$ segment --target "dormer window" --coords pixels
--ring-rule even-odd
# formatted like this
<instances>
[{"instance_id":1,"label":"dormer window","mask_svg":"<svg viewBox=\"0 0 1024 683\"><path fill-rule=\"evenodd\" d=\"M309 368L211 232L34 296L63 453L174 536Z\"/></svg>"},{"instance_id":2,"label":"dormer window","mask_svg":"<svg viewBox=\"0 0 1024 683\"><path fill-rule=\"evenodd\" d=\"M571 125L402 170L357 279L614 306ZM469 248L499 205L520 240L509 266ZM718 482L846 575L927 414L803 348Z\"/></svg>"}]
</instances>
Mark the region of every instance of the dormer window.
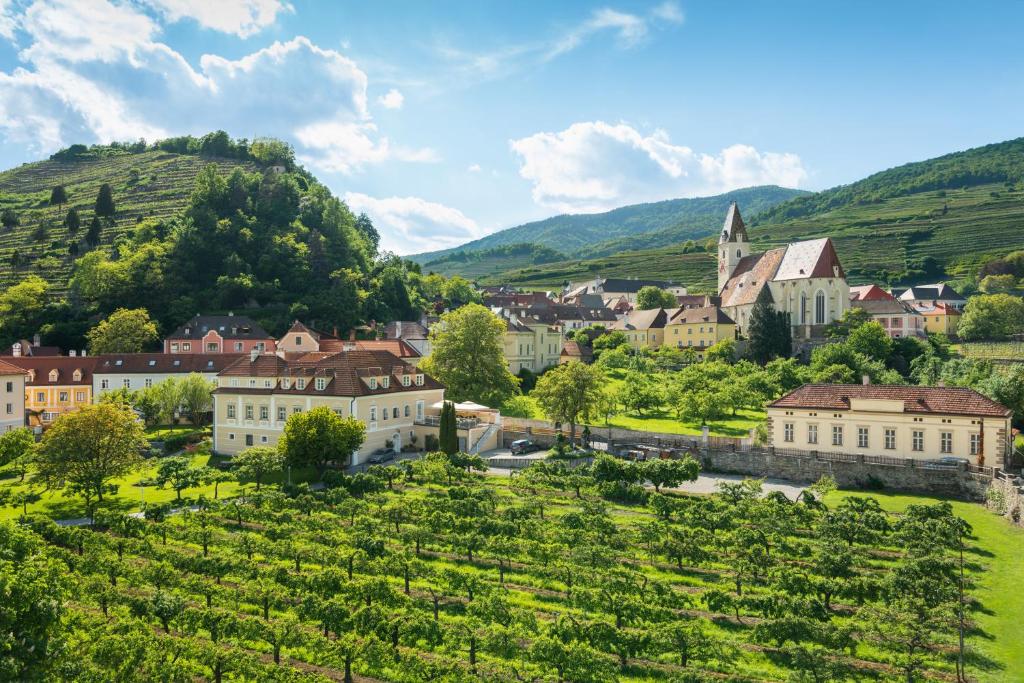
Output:
<instances>
[{"instance_id":1,"label":"dormer window","mask_svg":"<svg viewBox=\"0 0 1024 683\"><path fill-rule=\"evenodd\" d=\"M371 377L370 379L369 377L369 387L372 391L377 389L377 380L375 377Z\"/></svg>"},{"instance_id":2,"label":"dormer window","mask_svg":"<svg viewBox=\"0 0 1024 683\"><path fill-rule=\"evenodd\" d=\"M82 380L82 374L81 370L77 369L76 369L73 374L73 381L77 382Z\"/></svg>"},{"instance_id":3,"label":"dormer window","mask_svg":"<svg viewBox=\"0 0 1024 683\"><path fill-rule=\"evenodd\" d=\"M255 388L256 386L256 379L254 378L250 378L249 381L249 387L251 388Z\"/></svg>"},{"instance_id":4,"label":"dormer window","mask_svg":"<svg viewBox=\"0 0 1024 683\"><path fill-rule=\"evenodd\" d=\"M408 375L403 375L402 378L402 386L407 387L411 385L411 377Z\"/></svg>"},{"instance_id":5,"label":"dormer window","mask_svg":"<svg viewBox=\"0 0 1024 683\"><path fill-rule=\"evenodd\" d=\"M320 377L315 378L315 387L317 391L322 391L326 389L327 382L326 378Z\"/></svg>"},{"instance_id":6,"label":"dormer window","mask_svg":"<svg viewBox=\"0 0 1024 683\"><path fill-rule=\"evenodd\" d=\"M152 367L156 365L156 361L154 360L149 360L148 363L149 366Z\"/></svg>"},{"instance_id":7,"label":"dormer window","mask_svg":"<svg viewBox=\"0 0 1024 683\"><path fill-rule=\"evenodd\" d=\"M415 384L418 386L423 386L424 384L424 375L420 374L416 374Z\"/></svg>"},{"instance_id":8,"label":"dormer window","mask_svg":"<svg viewBox=\"0 0 1024 683\"><path fill-rule=\"evenodd\" d=\"M123 360L122 359L119 359L115 360L115 365L119 367L122 366L123 362Z\"/></svg>"},{"instance_id":9,"label":"dormer window","mask_svg":"<svg viewBox=\"0 0 1024 683\"><path fill-rule=\"evenodd\" d=\"M54 369L50 371L49 376L49 381L52 382L56 382L58 378L58 370Z\"/></svg>"},{"instance_id":10,"label":"dormer window","mask_svg":"<svg viewBox=\"0 0 1024 683\"><path fill-rule=\"evenodd\" d=\"M306 385L305 379L300 378L296 380L296 388L299 390L303 390L305 387L305 383Z\"/></svg>"},{"instance_id":11,"label":"dormer window","mask_svg":"<svg viewBox=\"0 0 1024 683\"><path fill-rule=\"evenodd\" d=\"M382 386L384 389L389 388L390 382L390 377L386 376L381 378Z\"/></svg>"},{"instance_id":12,"label":"dormer window","mask_svg":"<svg viewBox=\"0 0 1024 683\"><path fill-rule=\"evenodd\" d=\"M286 378L285 378L283 379L282 380L282 388L286 390L290 388L290 380Z\"/></svg>"}]
</instances>

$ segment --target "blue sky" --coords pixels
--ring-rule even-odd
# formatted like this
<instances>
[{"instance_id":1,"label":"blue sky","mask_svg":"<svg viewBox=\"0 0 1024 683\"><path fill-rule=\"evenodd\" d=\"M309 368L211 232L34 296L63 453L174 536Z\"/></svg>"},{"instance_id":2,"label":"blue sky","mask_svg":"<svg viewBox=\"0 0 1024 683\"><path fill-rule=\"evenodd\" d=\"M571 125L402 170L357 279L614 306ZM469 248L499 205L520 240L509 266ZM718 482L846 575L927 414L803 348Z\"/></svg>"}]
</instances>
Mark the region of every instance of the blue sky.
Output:
<instances>
[{"instance_id":1,"label":"blue sky","mask_svg":"<svg viewBox=\"0 0 1024 683\"><path fill-rule=\"evenodd\" d=\"M641 201L712 194L763 182L820 190L902 163L1022 135L1022 57L1012 38L1024 25L1024 3L866 2L509 2L315 2L308 0L0 0L0 166L38 159L67 144L226 130L236 138L270 134L292 142L300 159L350 205L373 216L388 249L408 253L451 246L501 228L563 212L590 212Z\"/></svg>"}]
</instances>

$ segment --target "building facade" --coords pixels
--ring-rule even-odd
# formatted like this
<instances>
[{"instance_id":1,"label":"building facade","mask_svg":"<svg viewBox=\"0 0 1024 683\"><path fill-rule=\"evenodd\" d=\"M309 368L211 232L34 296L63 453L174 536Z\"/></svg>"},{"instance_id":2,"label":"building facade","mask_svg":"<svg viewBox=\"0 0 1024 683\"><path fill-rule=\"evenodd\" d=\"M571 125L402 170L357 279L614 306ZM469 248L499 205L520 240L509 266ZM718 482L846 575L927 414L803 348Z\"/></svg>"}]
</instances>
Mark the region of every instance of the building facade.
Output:
<instances>
[{"instance_id":1,"label":"building facade","mask_svg":"<svg viewBox=\"0 0 1024 683\"><path fill-rule=\"evenodd\" d=\"M7 362L0 361L0 432L5 432L26 425L25 401L26 397L25 388L26 379L28 374L26 370Z\"/></svg>"},{"instance_id":2,"label":"building facade","mask_svg":"<svg viewBox=\"0 0 1024 683\"><path fill-rule=\"evenodd\" d=\"M504 352L510 371L515 374L524 369L534 372L538 372L559 363L560 355L564 341L564 337L560 329L534 317L512 313L506 309L499 309L496 313L505 320L507 327L503 338Z\"/></svg>"},{"instance_id":3,"label":"building facade","mask_svg":"<svg viewBox=\"0 0 1024 683\"><path fill-rule=\"evenodd\" d=\"M61 415L92 402L92 376L96 361L94 357L84 356L14 356L3 358L5 362L20 368L26 372L24 396L24 407L27 425L35 427L46 427Z\"/></svg>"},{"instance_id":4,"label":"building facade","mask_svg":"<svg viewBox=\"0 0 1024 683\"><path fill-rule=\"evenodd\" d=\"M443 386L410 364L387 352L355 350L326 355L308 354L291 360L276 354L251 354L236 361L219 373L214 398L213 442L216 453L233 455L251 446L276 446L289 416L320 406L327 406L343 417L353 417L365 423L367 431L365 443L353 457L353 464L364 462L368 455L390 443L394 451L414 441L422 445L428 433L437 434L437 427L427 424L426 412L443 399Z\"/></svg>"},{"instance_id":5,"label":"building facade","mask_svg":"<svg viewBox=\"0 0 1024 683\"><path fill-rule=\"evenodd\" d=\"M133 391L149 388L169 378L180 379L196 372L208 381L215 382L219 372L240 358L242 354L209 353L180 353L176 354L154 353L133 354L107 354L95 356L92 377L92 395L98 402L105 393L122 389Z\"/></svg>"},{"instance_id":6,"label":"building facade","mask_svg":"<svg viewBox=\"0 0 1024 683\"><path fill-rule=\"evenodd\" d=\"M955 457L990 466L1005 467L1012 449L1011 410L970 389L958 387L929 387L886 385L811 385L802 386L767 406L769 442L775 447L800 450L888 456L921 460Z\"/></svg>"},{"instance_id":7,"label":"building facade","mask_svg":"<svg viewBox=\"0 0 1024 683\"><path fill-rule=\"evenodd\" d=\"M891 338L910 337L924 337L926 328L924 317L910 305L899 300L875 285L850 288L851 307L863 309L873 321L878 322Z\"/></svg>"},{"instance_id":8,"label":"building facade","mask_svg":"<svg viewBox=\"0 0 1024 683\"><path fill-rule=\"evenodd\" d=\"M664 343L679 349L691 348L696 352L699 360L703 360L704 351L717 342L736 338L736 323L716 305L697 308L682 308L669 312L664 331Z\"/></svg>"},{"instance_id":9,"label":"building facade","mask_svg":"<svg viewBox=\"0 0 1024 683\"><path fill-rule=\"evenodd\" d=\"M753 307L760 293L767 288L774 309L789 314L794 339L813 339L823 337L825 327L840 318L850 305L848 283L834 246L829 238L798 242L757 254L751 254L751 245L737 205L733 202L728 211L718 245L718 288L722 308L742 332L749 321Z\"/></svg>"},{"instance_id":10,"label":"building facade","mask_svg":"<svg viewBox=\"0 0 1024 683\"><path fill-rule=\"evenodd\" d=\"M249 317L230 314L224 315L198 315L171 333L164 341L163 347L164 353L242 353L247 354L254 350L262 353L275 351L277 341Z\"/></svg>"},{"instance_id":11,"label":"building facade","mask_svg":"<svg viewBox=\"0 0 1024 683\"><path fill-rule=\"evenodd\" d=\"M630 346L635 349L649 349L654 350L660 347L665 340L665 327L667 323L669 313L662 308L642 310L634 310L625 315L613 325L609 326L609 329L623 332Z\"/></svg>"},{"instance_id":12,"label":"building facade","mask_svg":"<svg viewBox=\"0 0 1024 683\"><path fill-rule=\"evenodd\" d=\"M946 304L939 303L937 304L920 304L914 308L923 318L926 332L934 334L943 334L950 337L956 337L959 323L962 316L962 310Z\"/></svg>"}]
</instances>

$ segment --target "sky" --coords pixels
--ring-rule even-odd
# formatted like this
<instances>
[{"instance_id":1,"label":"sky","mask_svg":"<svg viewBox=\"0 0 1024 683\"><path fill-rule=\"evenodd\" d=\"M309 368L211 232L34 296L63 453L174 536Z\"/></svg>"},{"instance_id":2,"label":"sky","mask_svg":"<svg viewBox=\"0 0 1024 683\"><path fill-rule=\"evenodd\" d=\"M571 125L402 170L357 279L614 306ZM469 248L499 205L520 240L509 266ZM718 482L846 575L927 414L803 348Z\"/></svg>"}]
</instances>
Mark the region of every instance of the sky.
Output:
<instances>
[{"instance_id":1,"label":"sky","mask_svg":"<svg viewBox=\"0 0 1024 683\"><path fill-rule=\"evenodd\" d=\"M450 247L512 225L561 213L595 212L633 203L712 194L763 183L820 191L893 166L1022 135L1024 58L1013 37L1024 27L1024 2L783 2L735 1L572 2L267 0L0 0L0 168L40 159L69 144L169 137L223 129L234 137L274 136L293 143L298 159L356 211L369 214L382 235L382 246L401 255Z\"/></svg>"}]
</instances>

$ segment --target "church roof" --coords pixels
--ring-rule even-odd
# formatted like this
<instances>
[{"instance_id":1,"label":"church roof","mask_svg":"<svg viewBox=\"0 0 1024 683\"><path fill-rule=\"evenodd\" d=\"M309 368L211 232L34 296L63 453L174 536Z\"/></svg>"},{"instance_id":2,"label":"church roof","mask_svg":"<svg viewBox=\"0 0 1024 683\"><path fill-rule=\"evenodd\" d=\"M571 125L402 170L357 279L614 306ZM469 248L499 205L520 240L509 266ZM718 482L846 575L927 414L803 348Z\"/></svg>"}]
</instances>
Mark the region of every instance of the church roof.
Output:
<instances>
[{"instance_id":1,"label":"church roof","mask_svg":"<svg viewBox=\"0 0 1024 683\"><path fill-rule=\"evenodd\" d=\"M746 231L745 225L736 202L732 202L727 212L720 241L720 242L736 242L742 236L743 241L749 241Z\"/></svg>"},{"instance_id":2,"label":"church roof","mask_svg":"<svg viewBox=\"0 0 1024 683\"><path fill-rule=\"evenodd\" d=\"M749 255L742 258L720 294L723 307L753 304L765 283L773 278L786 252L786 247L774 249L760 254Z\"/></svg>"},{"instance_id":3,"label":"church roof","mask_svg":"<svg viewBox=\"0 0 1024 683\"><path fill-rule=\"evenodd\" d=\"M845 278L845 274L840 263L831 240L826 238L791 243L787 246L784 257L773 279L777 281L810 278Z\"/></svg>"},{"instance_id":4,"label":"church roof","mask_svg":"<svg viewBox=\"0 0 1024 683\"><path fill-rule=\"evenodd\" d=\"M795 243L759 254L749 255L740 260L721 293L722 306L726 307L753 304L766 282L818 278L845 278L845 273L830 239L823 238Z\"/></svg>"}]
</instances>

